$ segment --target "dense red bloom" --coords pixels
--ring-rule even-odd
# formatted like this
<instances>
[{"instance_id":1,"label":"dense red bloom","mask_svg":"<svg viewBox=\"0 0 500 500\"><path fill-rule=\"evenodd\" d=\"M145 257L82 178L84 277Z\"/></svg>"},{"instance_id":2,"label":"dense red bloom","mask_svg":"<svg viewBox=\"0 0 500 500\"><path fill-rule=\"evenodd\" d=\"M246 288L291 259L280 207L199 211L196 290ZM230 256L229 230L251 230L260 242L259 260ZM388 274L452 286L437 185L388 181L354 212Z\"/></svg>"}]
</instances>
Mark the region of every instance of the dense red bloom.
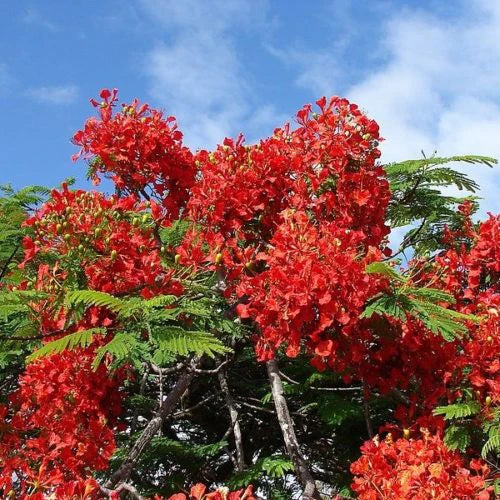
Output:
<instances>
[{"instance_id":1,"label":"dense red bloom","mask_svg":"<svg viewBox=\"0 0 500 500\"><path fill-rule=\"evenodd\" d=\"M70 481L56 488L55 493L55 498L78 500L91 500L99 497L99 487L94 479L88 479L86 480Z\"/></svg>"},{"instance_id":2,"label":"dense red bloom","mask_svg":"<svg viewBox=\"0 0 500 500\"><path fill-rule=\"evenodd\" d=\"M154 236L149 213L144 211L145 206L133 196L122 198L113 196L109 198L98 192L73 191L64 186L61 191L53 190L51 199L32 217L26 221L26 225L34 226L36 240L26 237L22 243L26 251L24 264L30 261L40 252L44 254L51 253L79 260L86 277L88 288L111 293L131 293L139 291L147 297L163 293L181 293L183 288L178 281L172 279L173 271L164 269L161 263L159 246ZM111 273L113 280L109 279Z\"/></svg>"},{"instance_id":3,"label":"dense red bloom","mask_svg":"<svg viewBox=\"0 0 500 500\"><path fill-rule=\"evenodd\" d=\"M347 231L332 224L315 227L304 212L283 213L284 222L278 228L270 244L269 250L258 254L248 272L237 287L237 295L248 303L238 305L238 312L241 318L251 317L259 324L260 336L256 352L261 360L273 355L274 348L285 342L288 346L287 354L294 357L298 354L301 341L305 339L316 356L324 359L335 358L339 342L337 338L343 335L343 327L356 321L367 299L378 290L378 281L364 272L365 266L379 255L373 247L365 258L358 258L362 236L359 231ZM265 269L259 272L261 265Z\"/></svg>"},{"instance_id":4,"label":"dense red bloom","mask_svg":"<svg viewBox=\"0 0 500 500\"><path fill-rule=\"evenodd\" d=\"M11 395L9 409L4 408L1 416L4 430L0 443L0 491L8 492L12 487L13 474L17 475L17 490L21 492L29 490L42 491L61 485L70 480L86 479L90 470L102 470L107 468L109 459L114 451L115 445L113 428L116 418L121 413L121 394L119 387L123 376L110 377L105 366L101 365L95 372L91 367L94 356L94 348L86 350L79 349L43 358L28 365L24 374L20 377L18 390Z\"/></svg>"},{"instance_id":5,"label":"dense red bloom","mask_svg":"<svg viewBox=\"0 0 500 500\"><path fill-rule=\"evenodd\" d=\"M378 156L378 126L345 99L333 98L327 102L325 98L318 101L319 114L311 113L311 105L297 112L298 129L293 130L288 126L276 129L273 136L253 146L245 146L241 135L235 142L228 139L212 153L201 151L196 158L202 177L192 190L193 195L188 204L187 215L202 230L192 231L178 251L182 263L198 266L206 262L224 273L228 297L235 295L240 302L238 312L242 318L252 318L259 326L258 355L261 360L269 357L280 344L287 343L289 355L297 355L303 339L320 358L334 357L337 344L335 337L343 326L354 321L366 300L375 290L372 279L363 273L364 266L378 257L376 247L381 245L389 230L384 223L385 211L389 198L388 184L381 167L374 164ZM202 252L203 245L208 246L208 254Z\"/></svg>"},{"instance_id":6,"label":"dense red bloom","mask_svg":"<svg viewBox=\"0 0 500 500\"><path fill-rule=\"evenodd\" d=\"M74 159L82 155L91 159L91 174L94 181L98 182L100 173L110 176L117 187L137 194L147 187L153 188L153 194L158 196L169 220L175 219L187 201L190 189L195 179L195 168L193 156L189 149L182 145L182 134L177 128L174 116L164 117L161 111L151 109L146 104L139 106L137 99L129 105L122 105L122 111L113 115L113 108L117 100L117 91L103 90L100 95L103 102L90 101L99 109L101 119L91 118L86 122L85 127L74 135L73 142L82 148Z\"/></svg>"},{"instance_id":7,"label":"dense red bloom","mask_svg":"<svg viewBox=\"0 0 500 500\"><path fill-rule=\"evenodd\" d=\"M426 500L430 498L438 500L447 500L451 498L486 500L492 498L492 487L488 487L486 482L489 472L488 466L484 462L474 459L467 463L457 452L450 451L444 444L440 437L424 431L422 439L399 439L393 442L391 438L381 442L376 438L365 443L362 447L362 456L351 465L351 471L355 476L352 488L361 500L376 500L380 498L399 500L409 499L416 500Z\"/></svg>"},{"instance_id":8,"label":"dense red bloom","mask_svg":"<svg viewBox=\"0 0 500 500\"><path fill-rule=\"evenodd\" d=\"M206 493L207 488L204 484L198 483L192 487L188 495L182 493L178 493L170 496L168 500L255 500L252 486L248 486L245 490L242 489L231 493L228 488L220 488L213 492Z\"/></svg>"}]
</instances>

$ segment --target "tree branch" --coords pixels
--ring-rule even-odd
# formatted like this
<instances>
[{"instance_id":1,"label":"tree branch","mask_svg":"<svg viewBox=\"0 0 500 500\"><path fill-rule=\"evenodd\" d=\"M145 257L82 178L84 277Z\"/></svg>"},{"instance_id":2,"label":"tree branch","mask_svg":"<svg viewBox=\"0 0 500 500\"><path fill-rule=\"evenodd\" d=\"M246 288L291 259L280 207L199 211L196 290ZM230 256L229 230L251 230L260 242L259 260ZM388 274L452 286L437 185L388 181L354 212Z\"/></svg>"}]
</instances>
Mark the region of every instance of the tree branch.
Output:
<instances>
[{"instance_id":1,"label":"tree branch","mask_svg":"<svg viewBox=\"0 0 500 500\"><path fill-rule=\"evenodd\" d=\"M7 272L8 268L10 264L14 258L20 246L19 244L17 245L16 245L13 251L7 260L3 267L1 272L0 273L0 280L4 277Z\"/></svg>"},{"instance_id":2,"label":"tree branch","mask_svg":"<svg viewBox=\"0 0 500 500\"><path fill-rule=\"evenodd\" d=\"M245 466L245 461L241 430L238 417L238 413L228 385L226 370L217 372L220 386L225 398L226 404L228 408L230 416L231 424L233 428L233 434L235 442L237 470L240 471L244 470Z\"/></svg>"},{"instance_id":3,"label":"tree branch","mask_svg":"<svg viewBox=\"0 0 500 500\"><path fill-rule=\"evenodd\" d=\"M303 488L303 494L302 498L305 500L319 500L320 498L314 479L310 472L307 464L301 453L298 441L295 433L294 424L292 420L284 394L282 382L279 373L279 369L276 359L270 359L266 364L277 415L279 424L281 429L288 454L294 466L298 478Z\"/></svg>"},{"instance_id":4,"label":"tree branch","mask_svg":"<svg viewBox=\"0 0 500 500\"><path fill-rule=\"evenodd\" d=\"M128 480L133 469L137 463L142 452L152 439L161 427L166 418L172 413L194 377L194 373L186 369L180 376L173 388L161 405L155 416L148 424L129 452L127 456L118 469L114 472L109 480L106 484L106 487L111 488Z\"/></svg>"},{"instance_id":5,"label":"tree branch","mask_svg":"<svg viewBox=\"0 0 500 500\"><path fill-rule=\"evenodd\" d=\"M306 387L313 390L329 392L342 391L358 391L363 389L359 386L351 387L326 387L310 386ZM280 377L290 383L296 385L303 385L299 382L294 380L285 374L281 371L279 371Z\"/></svg>"}]
</instances>

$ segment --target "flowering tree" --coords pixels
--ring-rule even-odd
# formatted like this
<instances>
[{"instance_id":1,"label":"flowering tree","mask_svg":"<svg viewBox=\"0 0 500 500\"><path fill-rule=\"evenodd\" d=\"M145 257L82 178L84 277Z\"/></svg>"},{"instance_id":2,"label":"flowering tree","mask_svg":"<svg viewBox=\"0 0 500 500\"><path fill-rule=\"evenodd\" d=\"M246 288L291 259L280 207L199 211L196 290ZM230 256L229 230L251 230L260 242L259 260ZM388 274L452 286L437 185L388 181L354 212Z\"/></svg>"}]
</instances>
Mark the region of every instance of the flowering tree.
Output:
<instances>
[{"instance_id":1,"label":"flowering tree","mask_svg":"<svg viewBox=\"0 0 500 500\"><path fill-rule=\"evenodd\" d=\"M285 125L255 145L246 145L242 136L226 140L213 151L189 151L173 118L136 101L117 110L117 91L102 90L99 101L91 101L98 111L73 138L95 184L104 176L115 184L115 194L71 189L71 179L54 191L34 186L15 193L8 187L0 201L0 366L0 493L6 498L170 498L174 499L343 498L493 498L500 440L499 405L500 217L491 215L481 223L472 222L478 198L445 196L441 189L450 185L474 194L477 184L448 165L460 161L492 166L494 159L476 156L422 159L381 166L378 125L345 99L323 99L298 111L296 127ZM399 249L390 249L390 229L410 226Z\"/></svg>"}]
</instances>

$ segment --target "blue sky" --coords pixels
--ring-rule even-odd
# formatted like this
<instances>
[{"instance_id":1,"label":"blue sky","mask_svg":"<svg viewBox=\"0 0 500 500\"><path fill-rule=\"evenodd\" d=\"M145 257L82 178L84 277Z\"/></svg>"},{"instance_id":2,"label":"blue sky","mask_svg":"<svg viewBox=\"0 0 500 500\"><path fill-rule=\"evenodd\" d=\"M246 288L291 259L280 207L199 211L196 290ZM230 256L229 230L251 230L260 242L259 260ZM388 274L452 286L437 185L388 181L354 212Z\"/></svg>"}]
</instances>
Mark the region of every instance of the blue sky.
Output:
<instances>
[{"instance_id":1,"label":"blue sky","mask_svg":"<svg viewBox=\"0 0 500 500\"><path fill-rule=\"evenodd\" d=\"M0 34L0 101L3 109L0 119L0 183L11 182L15 187L36 183L55 186L66 176L77 176L79 185L84 185L84 164L69 161L74 150L69 139L93 111L88 102L102 87L117 87L124 102L137 97L177 117L188 144L194 148L210 147L223 138L243 132L250 142L271 132L274 127L292 119L295 110L322 95L343 95L353 100L380 123L383 137L383 162L418 157L422 149L427 153L452 154L475 153L500 157L500 2L495 0L433 1L362 0L352 1L191 0L177 1L163 0L7 1L0 2L3 25ZM500 212L500 170L473 166L473 175L483 185L484 210Z\"/></svg>"}]
</instances>

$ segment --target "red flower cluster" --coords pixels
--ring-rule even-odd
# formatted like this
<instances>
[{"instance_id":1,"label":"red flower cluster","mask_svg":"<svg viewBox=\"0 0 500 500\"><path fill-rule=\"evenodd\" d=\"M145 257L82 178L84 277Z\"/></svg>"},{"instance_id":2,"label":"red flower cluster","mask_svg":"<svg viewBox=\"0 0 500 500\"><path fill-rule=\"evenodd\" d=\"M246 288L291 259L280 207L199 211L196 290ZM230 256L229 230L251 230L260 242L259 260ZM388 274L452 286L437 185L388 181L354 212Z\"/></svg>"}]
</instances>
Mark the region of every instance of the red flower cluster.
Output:
<instances>
[{"instance_id":1,"label":"red flower cluster","mask_svg":"<svg viewBox=\"0 0 500 500\"><path fill-rule=\"evenodd\" d=\"M151 215L143 211L146 205L137 202L134 196L122 198L113 197L107 198L99 192L71 191L65 186L61 191L52 190L52 199L42 206L34 216L27 220L26 225L34 226L35 238L26 237L23 242L25 253L25 264L34 258L39 251L44 254L52 253L62 256L73 257L79 261L87 279L87 285L90 289L122 294L140 291L143 296L148 297L162 293L182 293L182 286L172 278L173 271L164 270L161 264L160 249L151 229ZM109 279L110 273L114 279ZM137 215L142 211L143 216Z\"/></svg>"},{"instance_id":2,"label":"red flower cluster","mask_svg":"<svg viewBox=\"0 0 500 500\"><path fill-rule=\"evenodd\" d=\"M364 265L374 259L376 252L373 247L379 246L389 231L383 222L389 197L388 184L383 171L375 162L378 157L378 126L345 99L333 98L328 102L324 98L318 101L319 114L311 112L311 105L297 112L298 129L291 130L289 126L276 129L273 136L253 146L245 146L241 136L235 141L227 139L214 153L200 152L195 159L203 177L192 189L193 195L187 206L188 217L202 227L201 234L193 231L178 251L182 262L197 265L207 261L225 271L228 296L237 289L240 316L253 318L260 327L261 337L258 343L258 353L260 360L272 356L275 348L284 342L289 345L288 355L297 355L302 338L324 359L335 355L335 341L327 331L354 321L366 299L373 290L372 279L363 274ZM210 247L209 255L203 255L202 244Z\"/></svg>"},{"instance_id":3,"label":"red flower cluster","mask_svg":"<svg viewBox=\"0 0 500 500\"><path fill-rule=\"evenodd\" d=\"M94 349L80 349L53 355L30 364L20 378L18 390L10 395L9 408L3 407L1 411L2 436L0 440L0 491L8 492L16 482L16 491L21 494L41 492L63 485L69 480L87 479L91 470L105 470L108 466L108 461L115 449L113 426L116 418L121 412L121 394L119 390L122 376L110 377L104 365L93 371L91 365L94 358Z\"/></svg>"},{"instance_id":4,"label":"red flower cluster","mask_svg":"<svg viewBox=\"0 0 500 500\"><path fill-rule=\"evenodd\" d=\"M362 456L351 465L351 471L355 476L352 488L361 500L377 500L381 498L399 500L426 500L430 498L438 500L448 500L452 498L486 500L492 498L492 487L485 483L489 473L489 467L482 461L473 459L468 465L458 453L449 450L439 436L430 434L424 430L422 439L398 439L394 443L390 437L381 443L377 438L366 442L362 447Z\"/></svg>"},{"instance_id":5,"label":"red flower cluster","mask_svg":"<svg viewBox=\"0 0 500 500\"><path fill-rule=\"evenodd\" d=\"M99 109L101 119L91 118L86 122L85 127L74 135L73 142L82 149L72 158L76 159L82 155L91 159L91 172L93 180L98 183L100 173L109 175L118 188L135 193L143 192L149 186L160 198L169 220L175 219L188 199L189 191L195 180L195 168L192 152L182 145L182 134L177 128L174 117L169 116L165 119L162 112L150 108L146 105L139 106L137 99L131 105L122 105L122 111L113 115L113 108L117 100L117 90L101 90L102 102L91 101L93 105Z\"/></svg>"},{"instance_id":6,"label":"red flower cluster","mask_svg":"<svg viewBox=\"0 0 500 500\"><path fill-rule=\"evenodd\" d=\"M445 291L454 296L456 303L453 308L460 312L475 314L481 321L479 325L469 324L469 331L464 337L449 341L427 330L421 322L409 316L404 322L390 318L375 317L355 325L357 332L350 335L345 343L341 341L338 347L337 364L333 367L338 371L349 370L356 378L364 380L366 384L387 393L396 388L405 390L413 389L410 399L411 407L401 406L395 414L405 425L410 426L418 415L429 416L436 405L451 401L462 395L463 381L468 379L481 405L489 397L492 405L499 401L499 377L500 367L497 354L500 348L498 330L500 320L499 316L500 290L498 276L498 249L500 245L499 217L491 217L476 230L468 218L467 205L460 208L465 217L463 230L448 233L449 245L459 242L458 248L451 248L435 256L430 266L426 261L412 263L413 282L418 286L429 286Z\"/></svg>"},{"instance_id":7,"label":"red flower cluster","mask_svg":"<svg viewBox=\"0 0 500 500\"><path fill-rule=\"evenodd\" d=\"M199 482L191 488L189 494L179 493L173 495L168 498L168 500L255 500L252 486L248 486L245 490L242 489L231 493L228 488L220 488L213 492L206 493L207 487Z\"/></svg>"},{"instance_id":8,"label":"red flower cluster","mask_svg":"<svg viewBox=\"0 0 500 500\"><path fill-rule=\"evenodd\" d=\"M273 356L274 351L282 342L288 345L287 354L293 357L298 354L301 341L306 339L316 357L314 363L320 366L324 362L334 362L340 342L335 338L345 334L343 327L356 322L368 297L376 293L378 286L377 280L364 273L365 265L380 255L374 248L364 257L360 258L358 252L363 242L361 232L340 229L333 223L314 226L305 213L288 211L282 214L284 222L278 227L270 243L270 251L258 253L247 275L243 277L237 288L237 294L249 304L239 304L238 311L241 318L253 317L259 326L261 335L257 345L257 353L260 360Z\"/></svg>"}]
</instances>

